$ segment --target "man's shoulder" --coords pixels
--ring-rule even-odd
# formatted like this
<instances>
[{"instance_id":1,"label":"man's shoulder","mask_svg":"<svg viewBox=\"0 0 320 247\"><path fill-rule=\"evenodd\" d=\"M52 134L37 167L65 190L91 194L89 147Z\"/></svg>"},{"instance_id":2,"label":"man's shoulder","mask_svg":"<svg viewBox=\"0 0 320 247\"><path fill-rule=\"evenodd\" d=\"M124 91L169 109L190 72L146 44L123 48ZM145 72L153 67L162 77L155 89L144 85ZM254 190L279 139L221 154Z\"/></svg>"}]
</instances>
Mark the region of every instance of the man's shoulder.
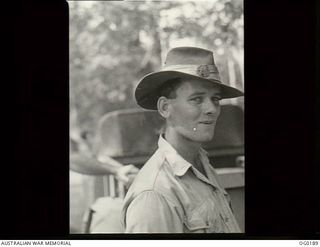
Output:
<instances>
[{"instance_id":1,"label":"man's shoulder","mask_svg":"<svg viewBox=\"0 0 320 247\"><path fill-rule=\"evenodd\" d=\"M163 176L163 166L165 165L166 161L164 154L158 150L149 158L149 159L144 165L141 169L138 174L135 178L128 191L126 194L122 211L122 215L125 219L125 213L128 207L134 199L141 195L145 192L155 191L158 183L159 177L161 180L161 176Z\"/></svg>"},{"instance_id":2,"label":"man's shoulder","mask_svg":"<svg viewBox=\"0 0 320 247\"><path fill-rule=\"evenodd\" d=\"M125 205L129 205L135 198L143 196L144 192L152 192L164 197L170 200L175 201L175 192L173 195L172 191L177 189L179 182L176 178L173 170L171 166L167 160L165 154L158 150L154 154L146 163L142 169L139 172L137 176L127 192L125 199Z\"/></svg>"},{"instance_id":3,"label":"man's shoulder","mask_svg":"<svg viewBox=\"0 0 320 247\"><path fill-rule=\"evenodd\" d=\"M163 153L158 150L150 157L150 158L141 169L135 179L133 183L130 187L128 193L138 194L144 191L157 190L159 180L163 180L166 175L168 169L167 168L167 162L165 157Z\"/></svg>"}]
</instances>

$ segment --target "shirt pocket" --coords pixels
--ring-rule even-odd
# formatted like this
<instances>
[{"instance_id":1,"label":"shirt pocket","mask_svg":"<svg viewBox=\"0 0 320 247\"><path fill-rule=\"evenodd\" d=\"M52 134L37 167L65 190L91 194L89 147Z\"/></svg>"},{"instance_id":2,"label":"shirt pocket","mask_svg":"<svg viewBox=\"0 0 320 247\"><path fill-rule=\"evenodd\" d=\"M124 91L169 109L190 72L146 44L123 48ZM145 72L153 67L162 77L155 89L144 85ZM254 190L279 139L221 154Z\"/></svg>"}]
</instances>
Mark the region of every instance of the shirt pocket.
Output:
<instances>
[{"instance_id":1,"label":"shirt pocket","mask_svg":"<svg viewBox=\"0 0 320 247\"><path fill-rule=\"evenodd\" d=\"M210 228L210 224L204 219L196 212L191 215L193 216L187 216L184 222L185 230L184 232L189 233L205 233Z\"/></svg>"},{"instance_id":2,"label":"shirt pocket","mask_svg":"<svg viewBox=\"0 0 320 247\"><path fill-rule=\"evenodd\" d=\"M225 225L219 212L214 204L212 200L207 200L200 205L200 206L193 210L189 214L188 212L184 223L185 227L185 232L190 233L220 233L225 232Z\"/></svg>"}]
</instances>

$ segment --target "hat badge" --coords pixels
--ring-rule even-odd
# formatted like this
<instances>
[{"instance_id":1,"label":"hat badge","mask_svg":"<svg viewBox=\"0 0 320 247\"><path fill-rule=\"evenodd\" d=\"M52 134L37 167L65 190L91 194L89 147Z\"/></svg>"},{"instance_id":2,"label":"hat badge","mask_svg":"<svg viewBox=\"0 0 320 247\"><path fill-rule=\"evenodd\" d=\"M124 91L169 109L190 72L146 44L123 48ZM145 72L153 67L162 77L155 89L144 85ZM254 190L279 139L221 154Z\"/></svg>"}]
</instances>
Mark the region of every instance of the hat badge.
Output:
<instances>
[{"instance_id":1,"label":"hat badge","mask_svg":"<svg viewBox=\"0 0 320 247\"><path fill-rule=\"evenodd\" d=\"M210 71L210 66L208 65L200 65L199 67L198 65L197 72L196 70L198 76L206 78L209 77L211 70Z\"/></svg>"}]
</instances>

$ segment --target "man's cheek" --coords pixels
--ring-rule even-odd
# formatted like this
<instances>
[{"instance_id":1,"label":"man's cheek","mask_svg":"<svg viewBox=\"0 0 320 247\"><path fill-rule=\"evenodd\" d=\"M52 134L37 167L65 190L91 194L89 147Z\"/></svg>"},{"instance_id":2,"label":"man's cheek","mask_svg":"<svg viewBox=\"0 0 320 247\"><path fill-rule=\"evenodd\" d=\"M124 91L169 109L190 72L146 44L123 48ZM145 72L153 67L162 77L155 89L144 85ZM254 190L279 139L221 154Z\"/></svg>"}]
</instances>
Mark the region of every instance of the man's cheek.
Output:
<instances>
[{"instance_id":1,"label":"man's cheek","mask_svg":"<svg viewBox=\"0 0 320 247\"><path fill-rule=\"evenodd\" d=\"M189 125L191 125L191 121L188 118L181 114L177 114L173 121L175 126L179 126L185 128L189 128Z\"/></svg>"}]
</instances>

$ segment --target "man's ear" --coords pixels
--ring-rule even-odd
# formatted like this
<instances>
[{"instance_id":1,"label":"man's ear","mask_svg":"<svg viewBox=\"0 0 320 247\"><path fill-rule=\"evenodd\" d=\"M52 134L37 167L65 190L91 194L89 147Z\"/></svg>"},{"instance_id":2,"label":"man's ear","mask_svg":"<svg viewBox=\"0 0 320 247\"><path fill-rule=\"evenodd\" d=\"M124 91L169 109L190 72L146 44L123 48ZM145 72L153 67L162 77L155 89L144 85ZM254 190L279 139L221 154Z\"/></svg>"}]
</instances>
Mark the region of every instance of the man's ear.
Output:
<instances>
[{"instance_id":1,"label":"man's ear","mask_svg":"<svg viewBox=\"0 0 320 247\"><path fill-rule=\"evenodd\" d=\"M169 99L165 98L167 97L162 96L160 97L159 98L157 102L157 106L159 114L166 119L170 116L170 104Z\"/></svg>"}]
</instances>

